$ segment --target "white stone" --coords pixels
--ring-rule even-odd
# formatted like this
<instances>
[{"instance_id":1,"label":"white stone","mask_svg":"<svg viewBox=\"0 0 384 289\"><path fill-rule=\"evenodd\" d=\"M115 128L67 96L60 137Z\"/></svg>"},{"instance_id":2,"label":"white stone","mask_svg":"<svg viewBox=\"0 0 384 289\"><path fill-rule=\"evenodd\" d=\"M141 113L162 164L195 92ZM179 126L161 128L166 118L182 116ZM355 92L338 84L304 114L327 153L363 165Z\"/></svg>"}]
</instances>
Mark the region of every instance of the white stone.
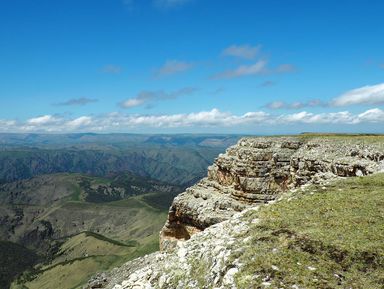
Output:
<instances>
[{"instance_id":1,"label":"white stone","mask_svg":"<svg viewBox=\"0 0 384 289\"><path fill-rule=\"evenodd\" d=\"M358 169L355 174L357 175L355 176L363 176L364 175L362 171Z\"/></svg>"},{"instance_id":2,"label":"white stone","mask_svg":"<svg viewBox=\"0 0 384 289\"><path fill-rule=\"evenodd\" d=\"M234 268L229 269L223 278L223 285L230 285L234 284L235 280L234 282L234 275L238 272L238 268L234 267Z\"/></svg>"}]
</instances>

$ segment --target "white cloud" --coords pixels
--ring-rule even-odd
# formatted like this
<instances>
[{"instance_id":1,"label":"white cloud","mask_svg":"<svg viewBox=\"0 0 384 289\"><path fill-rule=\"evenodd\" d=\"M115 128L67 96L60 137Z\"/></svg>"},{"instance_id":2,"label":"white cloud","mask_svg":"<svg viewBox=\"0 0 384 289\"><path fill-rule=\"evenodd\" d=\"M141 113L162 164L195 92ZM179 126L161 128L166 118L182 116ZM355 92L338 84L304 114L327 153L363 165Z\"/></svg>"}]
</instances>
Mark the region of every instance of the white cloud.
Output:
<instances>
[{"instance_id":1,"label":"white cloud","mask_svg":"<svg viewBox=\"0 0 384 289\"><path fill-rule=\"evenodd\" d=\"M0 119L0 132L11 132L16 131L16 127L17 123L15 120L4 120Z\"/></svg>"},{"instance_id":2,"label":"white cloud","mask_svg":"<svg viewBox=\"0 0 384 289\"><path fill-rule=\"evenodd\" d=\"M355 124L363 122L358 116L354 115L349 112L345 111L339 112L325 113L315 114L304 111L302 112L292 114L284 115L278 118L278 122L285 123L287 122L292 123L297 123L318 124Z\"/></svg>"},{"instance_id":3,"label":"white cloud","mask_svg":"<svg viewBox=\"0 0 384 289\"><path fill-rule=\"evenodd\" d=\"M214 76L212 77L215 79L221 79L234 78L244 76L255 75L265 73L267 70L266 66L268 61L264 60L260 60L255 63L250 65L242 65L237 68L233 70L231 70L225 71Z\"/></svg>"},{"instance_id":4,"label":"white cloud","mask_svg":"<svg viewBox=\"0 0 384 289\"><path fill-rule=\"evenodd\" d=\"M222 55L225 56L230 56L237 57L245 59L254 59L260 51L261 47L261 45L254 46L246 45L233 45L223 50Z\"/></svg>"},{"instance_id":5,"label":"white cloud","mask_svg":"<svg viewBox=\"0 0 384 289\"><path fill-rule=\"evenodd\" d=\"M146 105L150 105L156 102L169 99L174 99L179 97L182 96L193 94L197 89L192 87L186 87L172 92L158 91L144 91L140 92L137 96L128 99L124 101L119 104L122 108L131 108L139 106L146 104Z\"/></svg>"},{"instance_id":6,"label":"white cloud","mask_svg":"<svg viewBox=\"0 0 384 289\"><path fill-rule=\"evenodd\" d=\"M346 111L322 113L317 114L305 111L289 114L272 114L262 111L247 112L239 115L228 112L223 112L216 108L212 110L178 114L144 115L132 114L112 113L94 116L81 116L73 119L57 118L53 121L51 116L36 117L22 122L14 120L0 120L0 132L76 132L83 131L92 132L128 131L146 129L155 129L159 131L163 129L179 129L192 128L204 130L204 128L230 128L240 130L245 127L250 127L255 128L268 126L272 130L280 127L283 125L292 125L305 124L309 125L324 124L352 125L361 124L379 124L382 128L384 123L384 111L378 108L373 108L357 114Z\"/></svg>"},{"instance_id":7,"label":"white cloud","mask_svg":"<svg viewBox=\"0 0 384 289\"><path fill-rule=\"evenodd\" d=\"M127 100L120 104L124 108L130 108L142 105L146 100L145 96L144 95L148 93L146 92L141 92L136 98L132 98Z\"/></svg>"},{"instance_id":8,"label":"white cloud","mask_svg":"<svg viewBox=\"0 0 384 289\"><path fill-rule=\"evenodd\" d=\"M83 116L79 117L70 121L66 122L64 126L68 128L74 128L85 127L89 126L92 122L92 118L88 116Z\"/></svg>"},{"instance_id":9,"label":"white cloud","mask_svg":"<svg viewBox=\"0 0 384 289\"><path fill-rule=\"evenodd\" d=\"M363 104L380 105L384 104L384 83L374 85L366 86L349 91L338 97L332 100L331 103L334 106L343 106Z\"/></svg>"},{"instance_id":10,"label":"white cloud","mask_svg":"<svg viewBox=\"0 0 384 289\"><path fill-rule=\"evenodd\" d=\"M383 122L384 120L384 111L380 109L376 108L365 111L357 116L360 120L361 121L372 122L376 123L377 122Z\"/></svg>"},{"instance_id":11,"label":"white cloud","mask_svg":"<svg viewBox=\"0 0 384 289\"><path fill-rule=\"evenodd\" d=\"M29 125L37 125L37 126L41 125L45 125L59 121L58 120L58 119L51 115L45 115L37 117L29 119L28 119L26 123Z\"/></svg>"},{"instance_id":12,"label":"white cloud","mask_svg":"<svg viewBox=\"0 0 384 289\"><path fill-rule=\"evenodd\" d=\"M161 77L165 76L179 73L184 72L192 68L193 64L188 62L176 60L167 60L166 62L161 68L157 69L157 70L155 74L157 77Z\"/></svg>"}]
</instances>

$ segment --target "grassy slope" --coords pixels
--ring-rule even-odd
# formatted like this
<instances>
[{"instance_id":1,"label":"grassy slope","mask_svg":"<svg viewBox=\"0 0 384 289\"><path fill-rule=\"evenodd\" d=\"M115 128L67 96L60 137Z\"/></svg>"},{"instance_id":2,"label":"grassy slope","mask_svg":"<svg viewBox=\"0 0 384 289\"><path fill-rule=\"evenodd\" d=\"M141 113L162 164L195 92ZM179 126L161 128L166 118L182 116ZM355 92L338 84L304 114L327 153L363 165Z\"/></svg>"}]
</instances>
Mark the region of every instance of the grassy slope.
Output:
<instances>
[{"instance_id":1,"label":"grassy slope","mask_svg":"<svg viewBox=\"0 0 384 289\"><path fill-rule=\"evenodd\" d=\"M100 271L108 270L136 257L158 250L158 233L166 219L166 212L160 211L149 206L138 197L128 199L120 201L103 204L91 204L76 202L70 202L66 204L68 210L72 211L75 216L79 212L96 211L102 216L114 216L124 214L124 211L136 211L136 213L129 218L129 223L124 230L117 232L110 232L109 236L117 238L118 239L111 239L99 234L88 232L81 233L70 238L61 246L59 252L52 262L39 268L40 272L33 280L22 284L30 289L38 288L43 289L59 288L64 289L77 288L88 281L91 276ZM17 284L13 284L13 288L22 288Z\"/></svg>"},{"instance_id":2,"label":"grassy slope","mask_svg":"<svg viewBox=\"0 0 384 289\"><path fill-rule=\"evenodd\" d=\"M125 262L139 255L152 252L153 247L159 246L156 241L150 240L141 244L137 244L133 242L129 245L118 242L93 233L86 232L72 237L62 245L57 257L48 265L42 267L40 273L32 281L22 284L30 289L73 288L81 288L83 284L87 282L92 275L99 271L104 271L120 265ZM14 284L14 288L21 288Z\"/></svg>"},{"instance_id":3,"label":"grassy slope","mask_svg":"<svg viewBox=\"0 0 384 289\"><path fill-rule=\"evenodd\" d=\"M58 287L54 284L60 284L59 288L75 288L86 282L96 272L110 269L131 259L154 251L158 249L158 233L165 222L168 212L160 205L156 206L156 199L161 200L166 191L161 193L158 197L151 191L152 201L150 205L145 198L145 194L111 202L99 203L91 203L85 201L83 188L78 184L78 179L88 178L92 185L101 184L109 184L111 180L84 176L77 174L55 174L36 178L30 181L22 181L20 185L16 184L11 189L18 188L22 192L13 199L13 203L20 202L24 205L16 205L23 208L23 218L17 228L18 235L22 235L22 230L33 228L35 223L44 222L49 222L55 232L55 238L59 237L63 243L57 254L50 263L35 267L39 273L34 280L20 285L15 283L12 288L45 288L49 289ZM40 194L47 194L51 197L46 199L40 198ZM141 180L134 179L134 184L140 184ZM33 190L31 182L38 190ZM151 187L142 186L145 190ZM8 286L0 286L0 288L8 288ZM20 271L26 267L20 266ZM0 251L6 252L7 248ZM31 209L34 213L30 214ZM34 221L30 223L29 219Z\"/></svg>"},{"instance_id":4,"label":"grassy slope","mask_svg":"<svg viewBox=\"0 0 384 289\"><path fill-rule=\"evenodd\" d=\"M172 199L168 198L169 204L163 202L165 196L174 195L177 188L161 184L150 179L128 176L119 176L119 181L124 180L123 187L130 184L136 188L138 194L150 193L151 201L147 201L146 198L136 197L129 197L129 194L120 196L127 199L111 202L100 202L98 194L91 197L96 203L84 201L90 194L97 193L95 188L92 192L85 192L81 184L85 178L93 188L100 184L111 189L114 180L85 176L78 174L51 174L0 186L0 203L1 209L0 218L5 220L0 229L0 239L9 240L16 242L27 232L31 231L41 222L49 221L55 233L55 238L73 235L85 231L94 231L123 241L131 238L129 232L133 230L138 231L133 237L138 238L144 235L147 228L141 220L155 219L158 214L167 210ZM108 199L108 195L104 195L103 199ZM157 221L155 226L160 226ZM29 247L30 243L24 243ZM113 195L112 200L117 198ZM153 192L159 190L158 194ZM147 179L148 183L143 183Z\"/></svg>"},{"instance_id":5,"label":"grassy slope","mask_svg":"<svg viewBox=\"0 0 384 289\"><path fill-rule=\"evenodd\" d=\"M306 192L294 193L291 197L271 206L262 207L260 211L249 215L251 219L258 218L262 221L254 225L251 231L252 245L245 248L245 252L240 257L240 262L246 264L236 277L239 288L263 288L262 282L270 282L270 288L291 288L295 285L299 288L361 288L372 289L383 288L384 282L384 174L378 174L373 176L343 180L323 188L310 187Z\"/></svg>"}]
</instances>

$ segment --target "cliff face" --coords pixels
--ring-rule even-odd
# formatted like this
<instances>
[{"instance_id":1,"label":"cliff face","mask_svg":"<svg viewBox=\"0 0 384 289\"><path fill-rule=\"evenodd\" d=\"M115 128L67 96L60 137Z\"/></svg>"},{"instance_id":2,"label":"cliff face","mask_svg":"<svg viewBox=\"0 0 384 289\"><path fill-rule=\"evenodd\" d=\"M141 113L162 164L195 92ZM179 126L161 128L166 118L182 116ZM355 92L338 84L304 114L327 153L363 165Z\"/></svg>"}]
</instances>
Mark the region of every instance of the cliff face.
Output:
<instances>
[{"instance_id":1,"label":"cliff face","mask_svg":"<svg viewBox=\"0 0 384 289\"><path fill-rule=\"evenodd\" d=\"M252 288L235 286L234 277L244 264L237 258L244 253L244 247L252 250L266 246L263 240L281 239L281 234L288 234L287 241L281 241L291 249L289 242L296 242L292 232L284 228L272 231L270 236L264 237L268 222L259 219L258 212L261 204L269 203L268 206L277 200L282 201L282 193L290 190L289 194L299 189L304 192L309 184L319 185L320 191L327 190L325 186L333 179L352 176L362 176L384 171L384 142L375 142L367 138L335 138L271 137L269 138L245 138L240 140L237 145L230 147L225 154L220 155L208 169L208 176L175 198L169 212L168 220L160 233L161 251L132 261L106 275L100 275L91 280L86 288L111 288L116 289L131 288ZM272 273L264 272L253 277L265 275L261 281L265 288L277 267L268 265ZM256 235L255 239L251 238L250 233ZM280 288L300 288L298 287L282 287ZM277 248L270 248L274 253ZM262 260L264 253L260 250ZM330 278L335 275L331 271Z\"/></svg>"},{"instance_id":2,"label":"cliff face","mask_svg":"<svg viewBox=\"0 0 384 289\"><path fill-rule=\"evenodd\" d=\"M295 137L271 137L267 138L245 138L240 140L237 145L230 147L225 154L221 154L209 168L207 177L175 198L169 212L168 220L160 234L160 244L162 250L172 249L178 240L187 240L194 234L203 230L212 225L231 218L235 213L259 203L265 203L275 199L280 193L305 184L319 183L338 177L360 176L367 175L382 170L384 166L384 156L383 147L360 139L360 140L329 138L314 138L310 139Z\"/></svg>"}]
</instances>

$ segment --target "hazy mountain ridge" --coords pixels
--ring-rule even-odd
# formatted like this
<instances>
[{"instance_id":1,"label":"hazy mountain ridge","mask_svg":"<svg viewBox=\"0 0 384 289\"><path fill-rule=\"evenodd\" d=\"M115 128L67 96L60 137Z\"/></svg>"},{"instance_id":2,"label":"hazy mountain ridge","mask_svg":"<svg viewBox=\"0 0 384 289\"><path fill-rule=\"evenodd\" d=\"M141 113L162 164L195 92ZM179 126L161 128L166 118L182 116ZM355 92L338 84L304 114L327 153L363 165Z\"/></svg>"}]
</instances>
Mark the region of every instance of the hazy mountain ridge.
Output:
<instances>
[{"instance_id":1,"label":"hazy mountain ridge","mask_svg":"<svg viewBox=\"0 0 384 289\"><path fill-rule=\"evenodd\" d=\"M204 136L194 135L145 135L113 134L109 135L85 134L51 135L27 134L0 134L0 182L8 182L32 177L38 175L64 172L81 173L99 176L106 176L120 172L130 171L134 174L174 184L188 186L204 176L207 167L218 154L224 151L227 146L236 142L239 136L222 136L208 135Z\"/></svg>"}]
</instances>

